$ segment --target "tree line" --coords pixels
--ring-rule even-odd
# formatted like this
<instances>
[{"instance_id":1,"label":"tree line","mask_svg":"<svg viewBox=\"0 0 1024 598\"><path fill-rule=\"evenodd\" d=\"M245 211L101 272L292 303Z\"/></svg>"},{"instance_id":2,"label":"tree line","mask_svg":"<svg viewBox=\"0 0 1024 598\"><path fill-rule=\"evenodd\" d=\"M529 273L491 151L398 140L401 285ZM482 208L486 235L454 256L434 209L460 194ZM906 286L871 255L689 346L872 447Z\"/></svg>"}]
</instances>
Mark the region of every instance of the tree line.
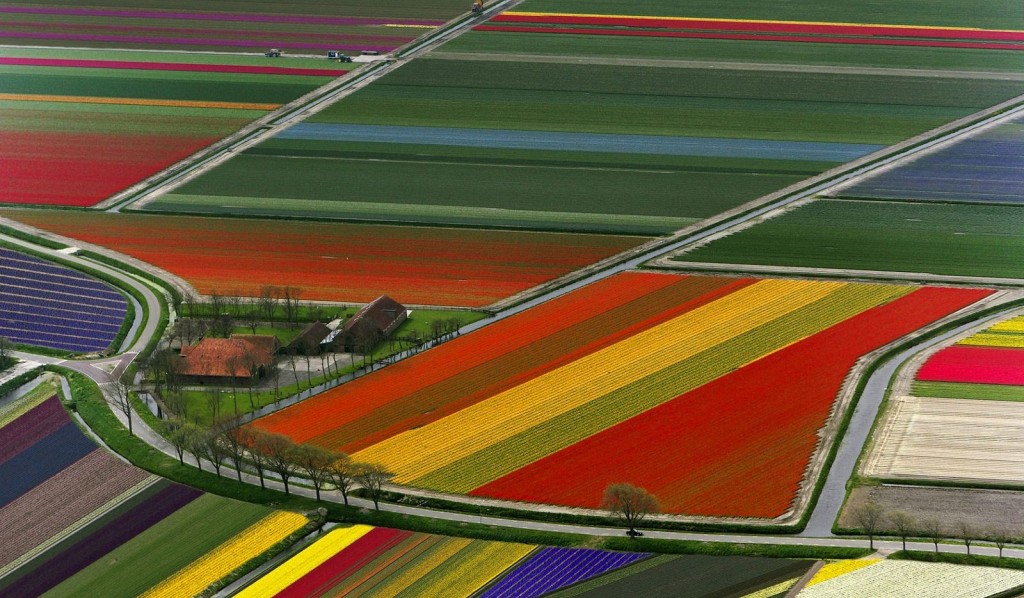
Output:
<instances>
[{"instance_id":1,"label":"tree line","mask_svg":"<svg viewBox=\"0 0 1024 598\"><path fill-rule=\"evenodd\" d=\"M1005 545L1024 541L1024 538L1017 538L1006 525L998 524L986 529L980 529L970 522L963 519L948 524L934 517L919 520L903 510L888 511L872 500L855 508L853 512L855 522L869 537L870 548L874 550L874 538L884 530L889 530L902 541L902 548L905 552L908 537L919 537L926 538L933 543L937 554L939 541L946 539L957 540L964 543L968 555L971 555L971 545L976 541L989 541L997 547L1001 559Z\"/></svg>"},{"instance_id":2,"label":"tree line","mask_svg":"<svg viewBox=\"0 0 1024 598\"><path fill-rule=\"evenodd\" d=\"M384 465L355 462L345 453L310 444L297 444L286 436L251 427L243 426L237 417L217 420L212 426L206 427L186 420L172 419L163 422L163 434L174 447L180 462L184 465L186 453L191 453L199 470L204 460L212 464L215 474L220 475L222 467L228 462L235 469L237 478L241 483L243 470L248 470L259 477L261 488L266 488L266 477L269 472L277 475L283 485L286 494L290 494L290 482L299 475L312 484L317 501L321 501L321 491L332 487L341 493L344 503L348 506L350 492L357 486L363 488L378 510L385 487L395 476Z\"/></svg>"}]
</instances>

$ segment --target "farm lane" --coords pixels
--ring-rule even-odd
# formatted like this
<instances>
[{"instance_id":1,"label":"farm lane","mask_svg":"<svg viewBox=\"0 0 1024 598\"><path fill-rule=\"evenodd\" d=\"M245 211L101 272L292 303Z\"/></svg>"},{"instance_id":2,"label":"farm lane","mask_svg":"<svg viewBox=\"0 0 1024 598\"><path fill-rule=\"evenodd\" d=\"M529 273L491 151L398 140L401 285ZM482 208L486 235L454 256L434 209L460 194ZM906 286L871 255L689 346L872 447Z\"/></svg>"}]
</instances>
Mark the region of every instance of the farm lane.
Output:
<instances>
[{"instance_id":1,"label":"farm lane","mask_svg":"<svg viewBox=\"0 0 1024 598\"><path fill-rule=\"evenodd\" d=\"M582 56L505 53L439 51L430 54L430 59L470 61L505 62L530 62L564 64L585 64L695 69L750 70L763 71L884 76L1006 80L1024 81L1024 73L1014 72L898 68L890 67L856 67L836 65L816 65L781 63L777 64L727 61L638 58L611 56Z\"/></svg>"}]
</instances>

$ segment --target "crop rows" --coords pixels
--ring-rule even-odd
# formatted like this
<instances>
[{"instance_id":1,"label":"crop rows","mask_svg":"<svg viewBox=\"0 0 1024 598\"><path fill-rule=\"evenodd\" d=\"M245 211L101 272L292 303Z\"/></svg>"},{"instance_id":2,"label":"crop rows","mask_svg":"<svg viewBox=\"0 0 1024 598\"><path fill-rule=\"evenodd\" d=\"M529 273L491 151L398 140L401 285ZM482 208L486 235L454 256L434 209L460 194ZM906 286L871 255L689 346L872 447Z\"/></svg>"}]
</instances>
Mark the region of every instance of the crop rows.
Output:
<instances>
[{"instance_id":1,"label":"crop rows","mask_svg":"<svg viewBox=\"0 0 1024 598\"><path fill-rule=\"evenodd\" d=\"M108 247L152 264L188 280L202 293L234 291L255 296L264 285L293 286L301 290L303 300L312 299L366 303L385 293L408 305L484 306L644 242L641 237L555 234L298 222L274 220L169 217L75 212L5 211L4 216L80 240ZM275 243L264 242L272 234Z\"/></svg>"},{"instance_id":2,"label":"crop rows","mask_svg":"<svg viewBox=\"0 0 1024 598\"><path fill-rule=\"evenodd\" d=\"M981 598L998 594L1024 585L1024 572L988 567L971 567L959 565L892 560L886 560L806 588L800 592L800 597L815 598L839 598L882 597L912 595L923 598Z\"/></svg>"},{"instance_id":3,"label":"crop rows","mask_svg":"<svg viewBox=\"0 0 1024 598\"><path fill-rule=\"evenodd\" d=\"M0 334L16 342L81 352L104 350L112 342L121 327L127 308L127 302L119 292L100 281L66 268L6 249L0 250Z\"/></svg>"},{"instance_id":4,"label":"crop rows","mask_svg":"<svg viewBox=\"0 0 1024 598\"><path fill-rule=\"evenodd\" d=\"M956 345L942 350L931 357L918 371L916 378L922 381L997 384L1024 386L1024 348L988 347L984 346Z\"/></svg>"},{"instance_id":5,"label":"crop rows","mask_svg":"<svg viewBox=\"0 0 1024 598\"><path fill-rule=\"evenodd\" d=\"M499 598L543 595L561 588L628 565L650 555L639 553L618 553L592 549L570 548L543 548L521 564L508 572L496 583L479 595L483 598Z\"/></svg>"}]
</instances>

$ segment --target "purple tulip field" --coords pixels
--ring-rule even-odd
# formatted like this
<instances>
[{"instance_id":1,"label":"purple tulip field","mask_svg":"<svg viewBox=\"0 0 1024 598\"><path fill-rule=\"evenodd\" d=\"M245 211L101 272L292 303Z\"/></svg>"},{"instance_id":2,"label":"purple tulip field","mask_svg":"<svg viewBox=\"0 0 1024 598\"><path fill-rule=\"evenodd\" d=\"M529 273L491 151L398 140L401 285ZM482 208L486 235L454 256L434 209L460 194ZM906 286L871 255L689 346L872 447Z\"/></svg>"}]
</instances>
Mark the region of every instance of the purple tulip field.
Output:
<instances>
[{"instance_id":1,"label":"purple tulip field","mask_svg":"<svg viewBox=\"0 0 1024 598\"><path fill-rule=\"evenodd\" d=\"M643 553L613 552L594 549L549 547L540 550L513 570L482 594L482 598L518 598L539 596L627 565L649 556Z\"/></svg>"},{"instance_id":2,"label":"purple tulip field","mask_svg":"<svg viewBox=\"0 0 1024 598\"><path fill-rule=\"evenodd\" d=\"M112 287L83 273L11 250L0 248L0 334L13 342L77 352L93 352L105 350L116 337L125 317L127 306L124 296Z\"/></svg>"}]
</instances>

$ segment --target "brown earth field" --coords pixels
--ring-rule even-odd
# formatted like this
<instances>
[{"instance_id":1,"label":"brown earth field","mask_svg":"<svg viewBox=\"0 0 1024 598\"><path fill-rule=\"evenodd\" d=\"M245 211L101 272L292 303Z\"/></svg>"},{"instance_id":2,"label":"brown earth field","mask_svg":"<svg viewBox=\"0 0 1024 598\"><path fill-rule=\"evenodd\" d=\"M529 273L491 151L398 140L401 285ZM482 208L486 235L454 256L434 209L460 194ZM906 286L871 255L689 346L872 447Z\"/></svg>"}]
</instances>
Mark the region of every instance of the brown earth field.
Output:
<instances>
[{"instance_id":1,"label":"brown earth field","mask_svg":"<svg viewBox=\"0 0 1024 598\"><path fill-rule=\"evenodd\" d=\"M963 520L982 533L996 525L1003 526L1014 536L1019 537L1024 534L1024 492L1007 490L952 488L899 485L884 485L880 486L863 486L853 489L839 518L839 527L845 529L858 529L853 513L861 505L872 499L888 513L898 510L906 511L918 522L930 519L938 519L950 531ZM884 521L881 530L893 531L890 521Z\"/></svg>"}]
</instances>

